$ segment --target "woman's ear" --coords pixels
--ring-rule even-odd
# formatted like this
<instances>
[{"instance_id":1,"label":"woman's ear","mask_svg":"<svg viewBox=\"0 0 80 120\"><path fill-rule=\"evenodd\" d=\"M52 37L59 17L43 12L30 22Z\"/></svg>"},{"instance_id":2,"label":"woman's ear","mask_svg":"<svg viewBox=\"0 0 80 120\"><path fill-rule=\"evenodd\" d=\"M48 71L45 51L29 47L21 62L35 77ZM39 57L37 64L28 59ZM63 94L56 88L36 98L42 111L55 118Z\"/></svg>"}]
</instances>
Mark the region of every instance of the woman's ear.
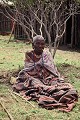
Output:
<instances>
[{"instance_id":1,"label":"woman's ear","mask_svg":"<svg viewBox=\"0 0 80 120\"><path fill-rule=\"evenodd\" d=\"M34 50L34 43L32 43L32 47Z\"/></svg>"}]
</instances>

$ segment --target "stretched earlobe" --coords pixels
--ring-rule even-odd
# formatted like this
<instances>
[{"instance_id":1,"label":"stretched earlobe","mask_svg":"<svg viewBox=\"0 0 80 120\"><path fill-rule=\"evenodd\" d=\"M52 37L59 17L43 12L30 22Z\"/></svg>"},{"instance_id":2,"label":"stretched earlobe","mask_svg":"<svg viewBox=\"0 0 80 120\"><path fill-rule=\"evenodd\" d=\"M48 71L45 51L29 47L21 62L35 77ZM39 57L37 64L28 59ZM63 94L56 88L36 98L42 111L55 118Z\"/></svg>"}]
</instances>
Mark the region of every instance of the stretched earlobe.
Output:
<instances>
[{"instance_id":1,"label":"stretched earlobe","mask_svg":"<svg viewBox=\"0 0 80 120\"><path fill-rule=\"evenodd\" d=\"M32 43L32 47L34 50L34 43Z\"/></svg>"}]
</instances>

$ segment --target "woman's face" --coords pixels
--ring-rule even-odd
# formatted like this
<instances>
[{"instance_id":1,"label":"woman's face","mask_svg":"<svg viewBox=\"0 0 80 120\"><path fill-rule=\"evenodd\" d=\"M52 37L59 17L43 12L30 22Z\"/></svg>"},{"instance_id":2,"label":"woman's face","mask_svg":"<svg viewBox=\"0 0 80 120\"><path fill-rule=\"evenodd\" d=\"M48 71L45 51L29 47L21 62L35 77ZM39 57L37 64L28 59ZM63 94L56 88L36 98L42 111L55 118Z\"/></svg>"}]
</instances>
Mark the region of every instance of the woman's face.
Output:
<instances>
[{"instance_id":1,"label":"woman's face","mask_svg":"<svg viewBox=\"0 0 80 120\"><path fill-rule=\"evenodd\" d=\"M33 46L35 53L40 55L40 53L41 55L43 51L45 46L45 41L43 40L38 40L34 42L33 45Z\"/></svg>"}]
</instances>

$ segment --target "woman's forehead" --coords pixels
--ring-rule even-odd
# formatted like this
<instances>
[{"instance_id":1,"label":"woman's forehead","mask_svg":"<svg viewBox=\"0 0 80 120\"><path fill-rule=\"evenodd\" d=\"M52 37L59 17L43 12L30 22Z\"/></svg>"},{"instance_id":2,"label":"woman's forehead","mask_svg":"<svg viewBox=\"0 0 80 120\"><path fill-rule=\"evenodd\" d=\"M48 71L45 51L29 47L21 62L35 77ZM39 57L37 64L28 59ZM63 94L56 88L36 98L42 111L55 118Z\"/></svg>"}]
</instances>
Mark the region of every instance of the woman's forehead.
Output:
<instances>
[{"instance_id":1,"label":"woman's forehead","mask_svg":"<svg viewBox=\"0 0 80 120\"><path fill-rule=\"evenodd\" d=\"M33 37L33 43L37 41L45 41L44 37L40 35L36 35L38 36Z\"/></svg>"},{"instance_id":2,"label":"woman's forehead","mask_svg":"<svg viewBox=\"0 0 80 120\"><path fill-rule=\"evenodd\" d=\"M44 43L46 42L42 39L38 39L34 42L38 43L36 42L44 42Z\"/></svg>"}]
</instances>

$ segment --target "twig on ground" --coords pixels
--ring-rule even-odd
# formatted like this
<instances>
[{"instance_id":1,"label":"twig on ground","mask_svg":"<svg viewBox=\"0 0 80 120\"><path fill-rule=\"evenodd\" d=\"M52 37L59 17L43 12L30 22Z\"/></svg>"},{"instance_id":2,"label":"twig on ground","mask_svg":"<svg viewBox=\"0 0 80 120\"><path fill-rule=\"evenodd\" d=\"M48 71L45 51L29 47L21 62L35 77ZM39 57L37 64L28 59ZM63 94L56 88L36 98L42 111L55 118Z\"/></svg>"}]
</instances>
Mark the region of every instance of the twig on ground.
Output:
<instances>
[{"instance_id":1,"label":"twig on ground","mask_svg":"<svg viewBox=\"0 0 80 120\"><path fill-rule=\"evenodd\" d=\"M13 91L8 90L11 95L16 101L16 102L20 102L19 101L16 97L12 92Z\"/></svg>"},{"instance_id":2,"label":"twig on ground","mask_svg":"<svg viewBox=\"0 0 80 120\"><path fill-rule=\"evenodd\" d=\"M17 96L12 95L14 94L18 96L24 100L28 103L34 108L36 107L32 104L22 96L19 94L15 92L9 90L9 91L14 98L15 98L17 102L19 102L16 97Z\"/></svg>"},{"instance_id":3,"label":"twig on ground","mask_svg":"<svg viewBox=\"0 0 80 120\"><path fill-rule=\"evenodd\" d=\"M19 101L15 95L15 94L12 93L12 91L8 90L13 98L14 99L15 99L18 104L18 106L19 104L21 108L22 107L22 105L25 110L25 106ZM26 113L28 114L27 111Z\"/></svg>"},{"instance_id":4,"label":"twig on ground","mask_svg":"<svg viewBox=\"0 0 80 120\"><path fill-rule=\"evenodd\" d=\"M3 108L7 114L10 119L11 120L15 120L13 118L9 112L4 105L3 105L1 100L0 99L0 104Z\"/></svg>"}]
</instances>

